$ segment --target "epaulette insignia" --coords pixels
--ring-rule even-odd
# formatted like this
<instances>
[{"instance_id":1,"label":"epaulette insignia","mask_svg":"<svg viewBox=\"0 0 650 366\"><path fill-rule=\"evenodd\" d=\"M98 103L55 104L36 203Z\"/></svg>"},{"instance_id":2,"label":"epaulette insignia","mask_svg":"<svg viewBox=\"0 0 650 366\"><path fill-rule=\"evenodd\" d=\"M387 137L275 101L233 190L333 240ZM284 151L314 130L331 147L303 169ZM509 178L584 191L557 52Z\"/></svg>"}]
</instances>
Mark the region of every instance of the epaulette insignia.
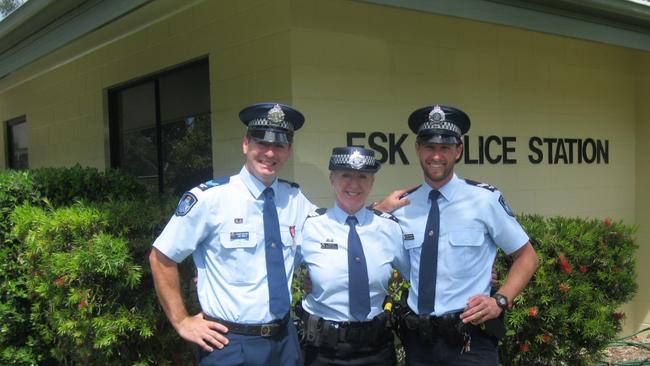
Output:
<instances>
[{"instance_id":1,"label":"epaulette insignia","mask_svg":"<svg viewBox=\"0 0 650 366\"><path fill-rule=\"evenodd\" d=\"M394 216L390 214L379 210L373 209L372 208L373 213L378 216L395 221L395 222L399 222L397 218Z\"/></svg>"},{"instance_id":2,"label":"epaulette insignia","mask_svg":"<svg viewBox=\"0 0 650 366\"><path fill-rule=\"evenodd\" d=\"M406 197L412 193L414 192L422 186L420 185L418 185L418 186L410 190L409 190L403 194L399 197L400 199Z\"/></svg>"},{"instance_id":3,"label":"epaulette insignia","mask_svg":"<svg viewBox=\"0 0 650 366\"><path fill-rule=\"evenodd\" d=\"M308 217L315 217L320 216L326 213L327 212L327 208L317 208L317 209L313 211L308 214Z\"/></svg>"},{"instance_id":4,"label":"epaulette insignia","mask_svg":"<svg viewBox=\"0 0 650 366\"><path fill-rule=\"evenodd\" d=\"M278 178L278 181L285 183L289 185L293 188L299 188L299 184L294 182L293 182L283 179Z\"/></svg>"},{"instance_id":5,"label":"epaulette insignia","mask_svg":"<svg viewBox=\"0 0 650 366\"><path fill-rule=\"evenodd\" d=\"M496 191L498 189L497 188L493 186L486 183L483 183L467 179L465 179L465 181L467 184L475 186L486 189L492 192Z\"/></svg>"},{"instance_id":6,"label":"epaulette insignia","mask_svg":"<svg viewBox=\"0 0 650 366\"><path fill-rule=\"evenodd\" d=\"M229 182L230 178L229 176L223 176L225 177L220 177L201 184L197 187L203 191L218 186L226 184Z\"/></svg>"}]
</instances>

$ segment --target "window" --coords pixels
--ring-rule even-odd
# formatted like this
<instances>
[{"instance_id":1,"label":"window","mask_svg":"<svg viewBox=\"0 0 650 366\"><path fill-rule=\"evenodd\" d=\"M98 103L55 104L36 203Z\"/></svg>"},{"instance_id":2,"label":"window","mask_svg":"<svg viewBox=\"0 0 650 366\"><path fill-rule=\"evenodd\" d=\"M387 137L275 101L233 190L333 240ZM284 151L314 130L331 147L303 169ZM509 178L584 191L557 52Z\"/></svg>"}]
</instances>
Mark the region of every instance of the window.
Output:
<instances>
[{"instance_id":1,"label":"window","mask_svg":"<svg viewBox=\"0 0 650 366\"><path fill-rule=\"evenodd\" d=\"M178 194L212 178L211 118L210 113L209 75L207 59L203 60L109 91L109 107L111 154L111 166L121 169L161 192Z\"/></svg>"},{"instance_id":2,"label":"window","mask_svg":"<svg viewBox=\"0 0 650 366\"><path fill-rule=\"evenodd\" d=\"M7 145L8 167L11 169L19 169L21 170L29 168L28 157L28 147L27 124L24 116L8 121L7 122Z\"/></svg>"}]
</instances>

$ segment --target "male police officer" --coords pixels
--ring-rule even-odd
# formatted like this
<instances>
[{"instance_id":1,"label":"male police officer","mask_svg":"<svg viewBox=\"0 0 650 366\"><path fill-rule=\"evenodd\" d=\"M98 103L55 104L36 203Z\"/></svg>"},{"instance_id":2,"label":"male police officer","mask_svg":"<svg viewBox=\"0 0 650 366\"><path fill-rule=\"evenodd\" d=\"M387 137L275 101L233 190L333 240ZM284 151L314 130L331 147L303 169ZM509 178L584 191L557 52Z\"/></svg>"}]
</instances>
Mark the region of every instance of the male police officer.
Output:
<instances>
[{"instance_id":1,"label":"male police officer","mask_svg":"<svg viewBox=\"0 0 650 366\"><path fill-rule=\"evenodd\" d=\"M157 293L166 315L181 337L202 347L200 365L299 365L303 363L295 328L289 320L290 286L299 231L308 213L315 208L303 195L296 184L277 179L278 172L291 156L293 132L303 126L304 118L300 112L283 104L263 103L244 108L239 117L248 128L242 147L246 158L245 165L237 175L218 179L200 185L185 194L179 204L174 215L153 245L150 261ZM191 253L198 271L197 289L202 312L193 316L188 314L181 298L177 264Z\"/></svg>"},{"instance_id":2,"label":"male police officer","mask_svg":"<svg viewBox=\"0 0 650 366\"><path fill-rule=\"evenodd\" d=\"M415 110L409 118L409 127L417 136L415 148L424 174L424 184L407 193L410 204L403 206L403 191L397 191L376 207L383 210L404 206L392 212L399 220L404 230L405 246L409 253L411 265L411 289L408 299L409 313L404 317L401 325L407 365L497 365L497 339L486 331L486 322L501 316L512 304L511 300L520 293L532 276L538 265L538 259L527 235L518 223L500 192L489 185L459 178L452 170L463 150L461 136L469 130L471 120L463 111L450 106L436 105ZM497 246L515 258L505 282L494 295L490 296L491 269L495 258Z\"/></svg>"}]
</instances>

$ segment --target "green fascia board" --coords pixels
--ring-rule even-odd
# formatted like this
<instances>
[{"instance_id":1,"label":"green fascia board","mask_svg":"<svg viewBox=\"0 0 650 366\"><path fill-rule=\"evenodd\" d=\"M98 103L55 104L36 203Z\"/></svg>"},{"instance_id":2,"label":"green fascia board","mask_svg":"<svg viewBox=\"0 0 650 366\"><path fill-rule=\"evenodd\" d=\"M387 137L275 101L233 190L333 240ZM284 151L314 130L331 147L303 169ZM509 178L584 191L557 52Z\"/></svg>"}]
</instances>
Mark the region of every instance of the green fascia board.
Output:
<instances>
[{"instance_id":1,"label":"green fascia board","mask_svg":"<svg viewBox=\"0 0 650 366\"><path fill-rule=\"evenodd\" d=\"M0 23L0 79L13 72L49 54L73 41L118 19L153 0L30 0Z\"/></svg>"},{"instance_id":2,"label":"green fascia board","mask_svg":"<svg viewBox=\"0 0 650 366\"><path fill-rule=\"evenodd\" d=\"M639 27L639 22L644 25L650 13L646 6L622 0L581 0L580 3L601 15L588 20L580 19L579 14L573 13L571 17L566 14L560 15L562 11L569 11L556 5L556 14L541 11L530 4L534 1L513 0L509 1L501 0L497 1L475 0L356 0L369 3L451 16L530 30L557 35L598 42L646 51L650 51L650 33L645 31L645 26ZM633 30L612 26L616 22L620 23L622 19L617 19L614 10L606 8L604 3L610 5L614 2L623 3L615 10L620 14L622 10L628 25L638 30ZM544 2L547 6L559 2L549 0Z\"/></svg>"}]
</instances>

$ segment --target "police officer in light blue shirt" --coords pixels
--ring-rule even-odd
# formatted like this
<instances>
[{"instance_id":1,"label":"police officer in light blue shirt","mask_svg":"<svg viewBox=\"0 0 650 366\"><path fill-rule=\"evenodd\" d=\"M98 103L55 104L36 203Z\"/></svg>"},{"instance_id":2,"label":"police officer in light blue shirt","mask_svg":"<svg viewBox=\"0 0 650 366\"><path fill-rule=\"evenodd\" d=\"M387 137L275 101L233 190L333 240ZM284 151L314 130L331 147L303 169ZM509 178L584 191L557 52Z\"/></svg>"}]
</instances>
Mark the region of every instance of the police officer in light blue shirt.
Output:
<instances>
[{"instance_id":1,"label":"police officer in light blue shirt","mask_svg":"<svg viewBox=\"0 0 650 366\"><path fill-rule=\"evenodd\" d=\"M213 180L201 185L184 194L173 216L153 245L150 262L158 296L168 318L181 337L202 347L200 365L299 365L303 363L295 328L289 320L290 286L300 233L305 217L315 208L303 195L296 184L277 179L278 172L290 157L293 132L303 126L304 118L300 112L284 104L264 103L244 108L239 117L248 128L242 146L246 161L238 175ZM181 298L177 264L192 254L198 273L197 290L202 312L193 316L188 314Z\"/></svg>"},{"instance_id":2,"label":"police officer in light blue shirt","mask_svg":"<svg viewBox=\"0 0 650 366\"><path fill-rule=\"evenodd\" d=\"M374 174L381 166L374 160L374 151L357 147L333 148L329 164L330 180L336 195L336 202L332 208L315 210L305 222L302 232L302 254L312 282L312 290L296 310L303 321L306 342L305 359L307 365L396 365L392 333L388 325L388 315L383 309L394 267L404 274L409 274L408 260L403 243L402 229L393 216L363 207L374 182Z\"/></svg>"},{"instance_id":3,"label":"police officer in light blue shirt","mask_svg":"<svg viewBox=\"0 0 650 366\"><path fill-rule=\"evenodd\" d=\"M461 136L469 130L470 120L464 112L451 106L435 105L416 110L409 118L409 126L417 135L416 150L424 176L424 184L404 194L398 191L392 195L393 202L385 201L376 207L387 211L399 204L398 199L411 200L409 204L391 212L399 219L407 239L404 244L409 253L411 266L410 275L411 285L408 301L409 311L404 315L399 329L406 350L406 365L498 365L496 334L503 332L496 325L495 319L502 316L529 281L537 267L538 259L527 235L516 220L500 191L489 185L459 178L453 171L454 164L460 157L463 149ZM515 259L504 284L491 296L491 270L498 247Z\"/></svg>"}]
</instances>

